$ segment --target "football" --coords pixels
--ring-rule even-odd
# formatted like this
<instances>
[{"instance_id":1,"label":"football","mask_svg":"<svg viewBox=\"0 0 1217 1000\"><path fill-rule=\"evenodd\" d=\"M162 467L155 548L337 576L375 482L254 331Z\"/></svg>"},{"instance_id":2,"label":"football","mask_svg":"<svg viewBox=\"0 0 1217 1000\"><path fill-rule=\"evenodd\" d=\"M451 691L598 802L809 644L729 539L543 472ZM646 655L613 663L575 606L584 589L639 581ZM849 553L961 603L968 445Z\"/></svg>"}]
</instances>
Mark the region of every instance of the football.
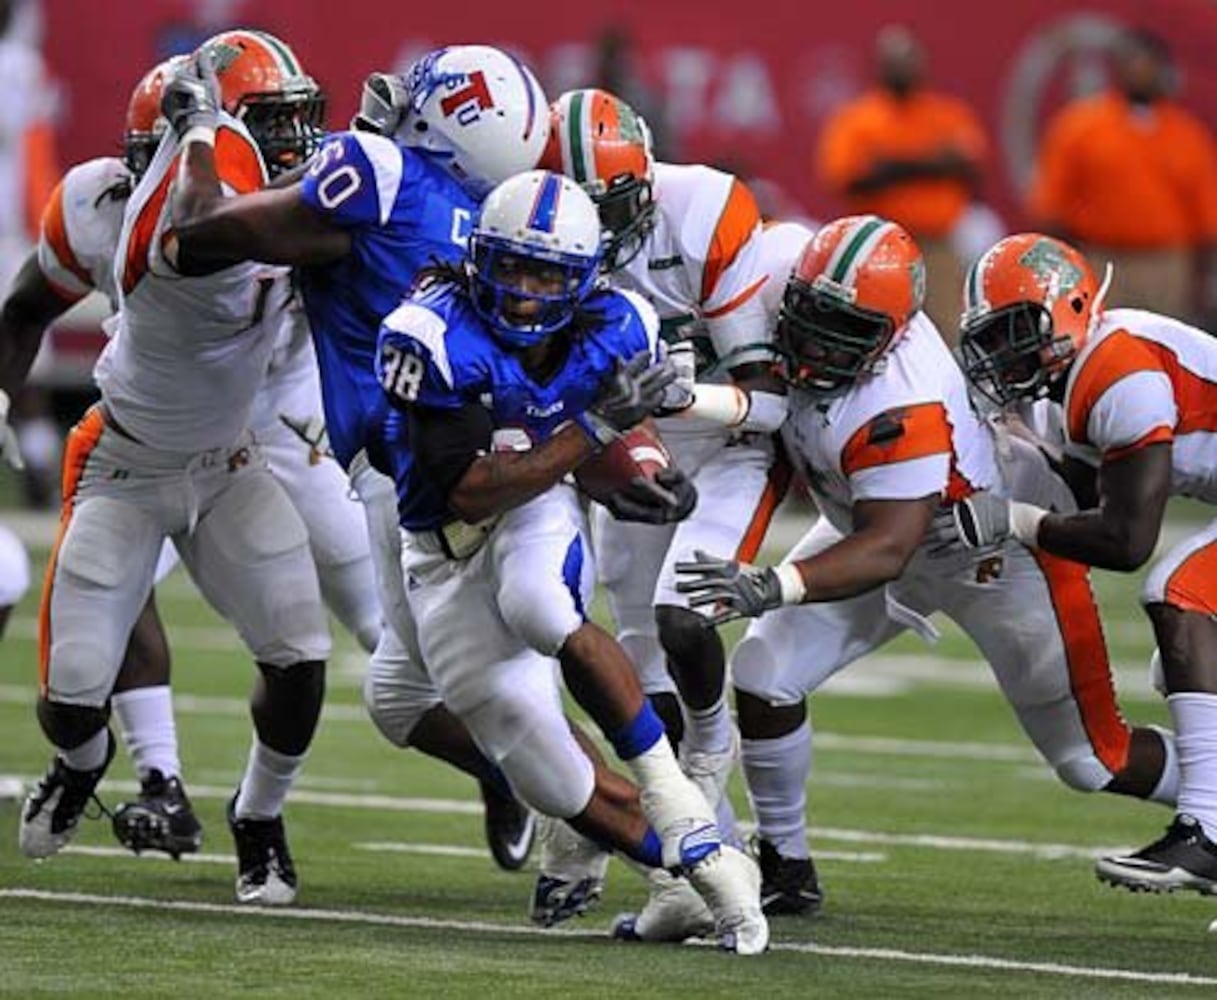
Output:
<instances>
[{"instance_id":1,"label":"football","mask_svg":"<svg viewBox=\"0 0 1217 1000\"><path fill-rule=\"evenodd\" d=\"M637 477L652 479L658 472L671 466L671 457L651 422L647 421L628 431L598 454L584 462L575 472L575 479L580 489L594 500L603 501L615 493L625 488Z\"/></svg>"}]
</instances>

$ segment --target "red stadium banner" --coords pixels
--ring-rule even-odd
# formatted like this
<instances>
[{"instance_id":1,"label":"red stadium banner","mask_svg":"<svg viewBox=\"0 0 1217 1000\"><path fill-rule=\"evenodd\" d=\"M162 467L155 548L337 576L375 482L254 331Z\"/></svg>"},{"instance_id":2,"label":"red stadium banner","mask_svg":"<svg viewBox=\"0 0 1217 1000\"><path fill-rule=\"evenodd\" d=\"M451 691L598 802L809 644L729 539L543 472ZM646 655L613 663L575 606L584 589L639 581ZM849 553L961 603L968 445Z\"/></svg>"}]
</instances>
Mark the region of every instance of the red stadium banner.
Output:
<instances>
[{"instance_id":1,"label":"red stadium banner","mask_svg":"<svg viewBox=\"0 0 1217 1000\"><path fill-rule=\"evenodd\" d=\"M83 3L78 0L46 0L46 60L61 84L60 152L65 164L117 150L129 90L148 66L170 53L186 51L215 31L234 26L262 27L285 38L330 95L330 125L343 128L354 110L361 81L371 70L403 68L420 52L444 43L485 42L509 48L535 68L549 94L597 82L597 45L607 29L619 29L632 43L632 69L639 86L624 94L654 119L671 160L715 163L773 183L763 187L785 215L800 209L823 219L840 208L816 185L811 164L816 138L828 114L869 84L873 36L887 23L907 23L926 44L932 83L969 101L985 123L995 153L985 180L985 196L1012 227L1020 224L1020 201L1044 117L1071 95L1100 87L1108 77L1107 48L1122 26L1148 27L1169 41L1181 69L1184 103L1217 126L1217 72L1209 51L1217 34L1217 5L1211 0L1100 0L1081 9L1052 0L978 6L971 0L940 0L932 5L884 0L825 8L798 0L770 0L757 12L718 0L670 0L589 4L470 1L455 5L369 0L339 8L290 0L158 0L154 3Z\"/></svg>"}]
</instances>

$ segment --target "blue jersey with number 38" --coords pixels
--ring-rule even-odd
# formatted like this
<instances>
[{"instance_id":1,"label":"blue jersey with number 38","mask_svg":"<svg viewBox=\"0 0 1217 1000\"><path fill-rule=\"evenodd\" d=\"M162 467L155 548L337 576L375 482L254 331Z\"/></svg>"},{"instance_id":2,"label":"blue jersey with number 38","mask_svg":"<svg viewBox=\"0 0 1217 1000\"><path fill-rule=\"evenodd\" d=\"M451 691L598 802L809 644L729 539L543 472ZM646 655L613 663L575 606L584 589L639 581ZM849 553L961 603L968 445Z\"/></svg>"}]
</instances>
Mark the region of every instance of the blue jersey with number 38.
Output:
<instances>
[{"instance_id":1,"label":"blue jersey with number 38","mask_svg":"<svg viewBox=\"0 0 1217 1000\"><path fill-rule=\"evenodd\" d=\"M464 294L446 283L420 290L386 318L381 328L378 368L385 395L397 409L413 405L456 410L473 403L487 407L495 430L516 429L516 447L524 434L534 444L548 439L559 427L586 411L617 364L644 350L656 355L659 322L653 308L633 293L604 290L593 293L583 305L597 320L575 338L560 369L545 382L538 382L524 369L519 356L500 344ZM447 502L423 476L411 475L398 483L400 523L410 530L433 530L452 518ZM571 336L560 331L554 337Z\"/></svg>"},{"instance_id":2,"label":"blue jersey with number 38","mask_svg":"<svg viewBox=\"0 0 1217 1000\"><path fill-rule=\"evenodd\" d=\"M413 151L383 136L361 132L344 132L328 136L300 186L302 200L331 224L350 231L351 253L333 263L301 269L301 290L316 346L328 433L335 455L345 469L359 450L366 447L373 465L396 479L403 475L404 420L387 405L375 373L376 340L381 320L404 300L419 270L436 261L455 261L462 256L478 205L451 176Z\"/></svg>"}]
</instances>

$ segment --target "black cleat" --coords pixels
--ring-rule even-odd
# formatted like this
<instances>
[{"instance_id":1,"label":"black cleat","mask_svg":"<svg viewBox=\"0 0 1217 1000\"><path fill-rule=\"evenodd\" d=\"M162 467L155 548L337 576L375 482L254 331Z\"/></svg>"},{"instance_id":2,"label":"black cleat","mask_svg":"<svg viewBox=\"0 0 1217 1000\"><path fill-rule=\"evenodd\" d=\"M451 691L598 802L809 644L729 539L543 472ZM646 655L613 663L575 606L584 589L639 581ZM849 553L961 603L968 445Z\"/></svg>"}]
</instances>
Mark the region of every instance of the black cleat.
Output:
<instances>
[{"instance_id":1,"label":"black cleat","mask_svg":"<svg viewBox=\"0 0 1217 1000\"><path fill-rule=\"evenodd\" d=\"M96 801L95 790L115 753L115 738L107 729L108 745L105 763L99 768L88 771L78 771L68 767L62 756L56 755L42 780L29 794L23 803L19 827L19 848L25 856L36 859L47 858L57 853L74 835L85 808L90 800ZM98 800L102 813L107 812Z\"/></svg>"},{"instance_id":2,"label":"black cleat","mask_svg":"<svg viewBox=\"0 0 1217 1000\"><path fill-rule=\"evenodd\" d=\"M823 901L823 893L820 887L813 861L809 858L784 858L768 840L758 838L756 845L762 880L761 891L761 903L763 912L768 916L781 915L813 915L821 909Z\"/></svg>"},{"instance_id":3,"label":"black cleat","mask_svg":"<svg viewBox=\"0 0 1217 1000\"><path fill-rule=\"evenodd\" d=\"M271 819L236 818L234 812L237 798L235 794L227 809L227 820L235 842L239 869L236 884L237 902L272 906L289 904L295 900L298 882L286 839L282 816Z\"/></svg>"},{"instance_id":4,"label":"black cleat","mask_svg":"<svg viewBox=\"0 0 1217 1000\"><path fill-rule=\"evenodd\" d=\"M113 831L119 842L137 854L145 850L162 851L176 860L183 854L198 852L202 841L202 829L179 778L175 776L167 779L159 770L153 768L142 781L139 795L135 802L121 804L112 816Z\"/></svg>"},{"instance_id":5,"label":"black cleat","mask_svg":"<svg viewBox=\"0 0 1217 1000\"><path fill-rule=\"evenodd\" d=\"M1206 836L1199 822L1189 814L1178 814L1162 838L1144 848L1128 855L1102 857L1096 863L1096 875L1101 881L1135 891L1172 892L1178 889L1190 889L1206 895L1217 895L1217 845Z\"/></svg>"},{"instance_id":6,"label":"black cleat","mask_svg":"<svg viewBox=\"0 0 1217 1000\"><path fill-rule=\"evenodd\" d=\"M507 871L516 871L523 867L531 852L535 837L535 816L530 809L513 796L503 794L487 781L479 782L484 803L485 836L493 858L500 868Z\"/></svg>"}]
</instances>

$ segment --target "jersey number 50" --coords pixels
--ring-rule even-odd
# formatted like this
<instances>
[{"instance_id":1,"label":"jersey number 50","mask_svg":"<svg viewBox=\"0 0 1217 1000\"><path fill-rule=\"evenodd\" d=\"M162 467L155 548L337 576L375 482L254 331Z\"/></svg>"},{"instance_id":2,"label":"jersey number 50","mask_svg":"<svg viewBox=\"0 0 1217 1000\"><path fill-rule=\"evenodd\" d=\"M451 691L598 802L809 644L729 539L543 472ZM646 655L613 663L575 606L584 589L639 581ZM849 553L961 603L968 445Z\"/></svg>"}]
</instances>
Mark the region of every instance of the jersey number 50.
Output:
<instances>
[{"instance_id":1,"label":"jersey number 50","mask_svg":"<svg viewBox=\"0 0 1217 1000\"><path fill-rule=\"evenodd\" d=\"M417 399L425 371L425 363L414 354L404 352L390 344L385 344L381 351L382 369L381 383L383 387L391 396L408 403Z\"/></svg>"}]
</instances>

